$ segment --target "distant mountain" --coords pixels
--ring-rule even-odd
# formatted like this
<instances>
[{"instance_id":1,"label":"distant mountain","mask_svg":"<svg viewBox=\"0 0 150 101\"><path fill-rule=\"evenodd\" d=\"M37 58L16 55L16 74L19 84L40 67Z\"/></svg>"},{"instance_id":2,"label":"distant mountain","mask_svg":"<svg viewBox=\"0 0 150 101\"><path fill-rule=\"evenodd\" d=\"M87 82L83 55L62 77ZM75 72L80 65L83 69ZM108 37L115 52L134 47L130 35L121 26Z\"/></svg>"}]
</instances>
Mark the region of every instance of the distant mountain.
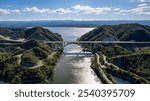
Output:
<instances>
[{"instance_id":1,"label":"distant mountain","mask_svg":"<svg viewBox=\"0 0 150 101\"><path fill-rule=\"evenodd\" d=\"M111 41L115 40L124 41L150 41L150 26L138 24L122 24L118 25L104 25L100 26L93 30L88 33L87 33L80 38L79 40L90 41L96 41L94 40L101 41Z\"/></svg>"},{"instance_id":2,"label":"distant mountain","mask_svg":"<svg viewBox=\"0 0 150 101\"><path fill-rule=\"evenodd\" d=\"M70 20L42 20L40 21L0 21L0 27L33 27L37 26L48 27L96 27L100 25L115 25L119 24L132 23L137 23L145 25L150 25L150 20L106 20L102 21L104 20L98 21L98 20L96 21L92 20L94 21L90 20L92 21L86 21Z\"/></svg>"}]
</instances>

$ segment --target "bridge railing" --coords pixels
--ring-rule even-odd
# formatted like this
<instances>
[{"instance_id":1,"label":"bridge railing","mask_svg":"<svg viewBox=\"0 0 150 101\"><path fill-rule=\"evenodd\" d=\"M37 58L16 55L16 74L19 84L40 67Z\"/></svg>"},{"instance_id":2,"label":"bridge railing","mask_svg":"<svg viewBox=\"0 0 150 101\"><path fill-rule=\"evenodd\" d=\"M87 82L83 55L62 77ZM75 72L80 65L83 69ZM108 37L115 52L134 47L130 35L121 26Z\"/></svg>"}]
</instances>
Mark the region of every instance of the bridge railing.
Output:
<instances>
[{"instance_id":1,"label":"bridge railing","mask_svg":"<svg viewBox=\"0 0 150 101\"><path fill-rule=\"evenodd\" d=\"M138 43L136 44L145 43L150 43L150 42L146 41L43 41L46 43L78 43L76 44L81 43Z\"/></svg>"}]
</instances>

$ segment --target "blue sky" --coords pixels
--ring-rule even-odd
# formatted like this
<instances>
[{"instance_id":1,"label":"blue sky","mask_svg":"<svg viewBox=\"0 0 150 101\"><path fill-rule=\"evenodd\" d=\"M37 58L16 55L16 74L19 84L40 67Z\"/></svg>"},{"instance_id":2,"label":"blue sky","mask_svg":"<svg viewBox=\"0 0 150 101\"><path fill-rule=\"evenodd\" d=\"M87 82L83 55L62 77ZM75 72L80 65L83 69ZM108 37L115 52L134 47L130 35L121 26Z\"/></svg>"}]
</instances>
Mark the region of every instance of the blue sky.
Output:
<instances>
[{"instance_id":1,"label":"blue sky","mask_svg":"<svg viewBox=\"0 0 150 101\"><path fill-rule=\"evenodd\" d=\"M17 21L39 20L150 20L150 0L0 0L0 21L6 21L10 20Z\"/></svg>"}]
</instances>

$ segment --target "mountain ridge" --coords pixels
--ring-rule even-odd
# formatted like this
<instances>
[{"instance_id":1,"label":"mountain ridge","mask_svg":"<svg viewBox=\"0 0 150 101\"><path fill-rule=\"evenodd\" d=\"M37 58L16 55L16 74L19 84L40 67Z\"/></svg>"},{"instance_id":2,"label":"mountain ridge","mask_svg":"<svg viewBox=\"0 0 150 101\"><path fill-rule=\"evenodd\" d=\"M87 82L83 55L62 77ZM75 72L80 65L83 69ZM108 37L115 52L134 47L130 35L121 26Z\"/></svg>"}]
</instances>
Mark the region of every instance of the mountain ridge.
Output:
<instances>
[{"instance_id":1,"label":"mountain ridge","mask_svg":"<svg viewBox=\"0 0 150 101\"><path fill-rule=\"evenodd\" d=\"M134 23L132 24L128 24L112 25L104 25L100 26L93 30L88 33L85 34L78 39L81 40L87 41L85 40L91 41L95 40L100 41L105 40L103 39L109 37L113 39L113 40L120 41L133 41L131 40L138 41L150 41L150 26L144 25ZM96 37L95 39L91 39L96 36L95 35L99 36L100 37ZM142 32L144 32L144 34L140 34L140 30ZM136 34L134 35L136 38L133 37L133 34ZM141 38L142 36L142 40Z\"/></svg>"}]
</instances>

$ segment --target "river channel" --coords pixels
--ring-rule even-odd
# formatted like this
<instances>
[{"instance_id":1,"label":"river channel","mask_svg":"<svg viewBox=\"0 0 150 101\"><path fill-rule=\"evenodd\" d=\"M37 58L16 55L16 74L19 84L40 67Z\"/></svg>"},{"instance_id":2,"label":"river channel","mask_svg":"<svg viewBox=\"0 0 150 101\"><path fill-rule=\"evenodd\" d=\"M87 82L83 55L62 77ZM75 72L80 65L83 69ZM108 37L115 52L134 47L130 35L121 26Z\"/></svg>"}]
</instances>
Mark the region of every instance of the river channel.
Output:
<instances>
[{"instance_id":1,"label":"river channel","mask_svg":"<svg viewBox=\"0 0 150 101\"><path fill-rule=\"evenodd\" d=\"M90 66L91 64L91 58L93 58L86 55L79 56L77 55L64 55L63 53L57 63L54 74L54 79L52 82L52 83L57 84L101 84L101 82L98 78L94 72L91 68ZM48 27L46 28L53 32L58 33L61 35L65 42L66 41L74 41L81 37L84 34L90 31L95 28L84 28L66 27ZM77 45L71 44L65 47L64 48L64 53L81 53L83 52L81 47ZM117 83L122 84L130 84L131 82L125 80L112 75L113 78Z\"/></svg>"},{"instance_id":2,"label":"river channel","mask_svg":"<svg viewBox=\"0 0 150 101\"><path fill-rule=\"evenodd\" d=\"M54 73L54 79L49 83L58 84L101 84L101 82L97 76L91 68L90 66L91 64L91 58L93 58L93 56L89 56L85 54L86 55L77 55L73 54L73 55L62 54L56 65ZM74 41L81 37L84 34L90 31L95 28L84 28L66 27L45 27L48 29L53 32L58 33L61 35L64 41ZM71 44L64 47L64 53L83 53L82 49L79 45ZM122 79L115 76L113 76L113 78L117 83L126 84L130 84L130 82ZM6 83L4 81L0 81L0 84Z\"/></svg>"},{"instance_id":3,"label":"river channel","mask_svg":"<svg viewBox=\"0 0 150 101\"><path fill-rule=\"evenodd\" d=\"M91 68L90 66L91 64L91 60L92 56L90 57L86 55L75 55L77 54L70 55L62 54L56 66L54 74L54 79L52 83L57 84L97 84L101 83L100 81L94 72ZM92 30L94 28L83 28L65 27L49 27L47 28L53 32L56 32L60 34L61 34L62 38L66 41L74 41L81 36L86 33ZM72 44L69 45L65 47L64 48L64 53L83 53L82 50L82 48L80 46Z\"/></svg>"}]
</instances>

